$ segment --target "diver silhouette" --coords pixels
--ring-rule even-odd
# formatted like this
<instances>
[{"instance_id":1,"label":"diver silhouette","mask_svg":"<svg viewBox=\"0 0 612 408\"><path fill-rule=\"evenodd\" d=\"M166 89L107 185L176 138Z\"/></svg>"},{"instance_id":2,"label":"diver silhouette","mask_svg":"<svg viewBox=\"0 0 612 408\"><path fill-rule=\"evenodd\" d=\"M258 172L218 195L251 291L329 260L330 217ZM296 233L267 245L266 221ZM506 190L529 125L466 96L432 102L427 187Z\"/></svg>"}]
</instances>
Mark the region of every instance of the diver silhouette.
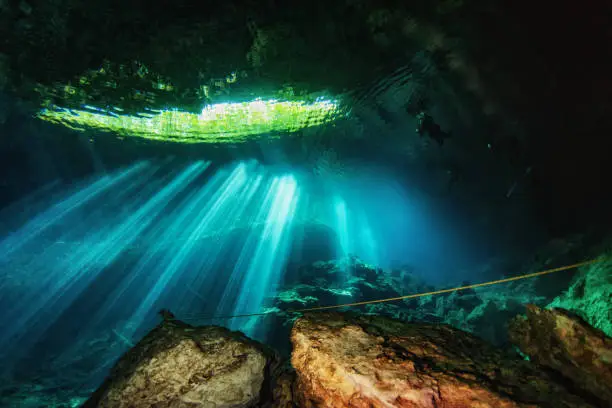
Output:
<instances>
[{"instance_id":1,"label":"diver silhouette","mask_svg":"<svg viewBox=\"0 0 612 408\"><path fill-rule=\"evenodd\" d=\"M450 132L446 132L442 131L441 127L434 120L432 116L422 111L416 115L417 123L417 127L416 131L420 136L426 135L437 142L441 146L443 145L444 141L451 136Z\"/></svg>"}]
</instances>

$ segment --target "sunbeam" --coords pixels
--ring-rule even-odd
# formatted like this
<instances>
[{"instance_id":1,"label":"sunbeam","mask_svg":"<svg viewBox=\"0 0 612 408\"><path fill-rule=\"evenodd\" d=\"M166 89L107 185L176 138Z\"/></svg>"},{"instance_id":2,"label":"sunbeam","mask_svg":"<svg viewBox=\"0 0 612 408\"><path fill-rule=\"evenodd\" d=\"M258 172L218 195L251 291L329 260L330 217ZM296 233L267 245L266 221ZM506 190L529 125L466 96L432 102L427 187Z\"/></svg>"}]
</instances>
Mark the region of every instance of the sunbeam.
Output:
<instances>
[{"instance_id":1,"label":"sunbeam","mask_svg":"<svg viewBox=\"0 0 612 408\"><path fill-rule=\"evenodd\" d=\"M69 214L114 186L115 186L145 167L145 163L139 163L124 171L119 174L113 175L107 175L100 178L86 187L81 189L77 188L74 192L67 194L65 198L58 202L50 208L29 221L27 225L20 229L18 233L11 234L5 239L0 242L0 253L4 259L50 227L58 223Z\"/></svg>"},{"instance_id":2,"label":"sunbeam","mask_svg":"<svg viewBox=\"0 0 612 408\"><path fill-rule=\"evenodd\" d=\"M242 283L236 304L232 312L234 314L247 313L251 310L260 310L264 304L264 300L274 294L272 289L279 280L288 247L287 231L290 227L298 201L298 195L296 181L292 176L285 176L274 180L271 184L262 210L268 213L265 225L257 241L257 246L242 279ZM258 319L252 319L247 323L233 321L232 328L244 330L251 335L255 335L254 330ZM251 234L257 234L256 229Z\"/></svg>"},{"instance_id":3,"label":"sunbeam","mask_svg":"<svg viewBox=\"0 0 612 408\"><path fill-rule=\"evenodd\" d=\"M218 167L202 161L191 163L178 170L175 162L163 161L155 163L143 162L126 169L91 180L88 184L68 189L0 242L2 253L0 290L8 295L0 299L0 317L12 323L0 335L5 371L22 358L34 355L52 356L56 364L84 353L82 342L72 341L65 347L66 339L94 339L106 331L122 346L109 349L100 373L127 348L134 344L159 321L158 310L169 309L179 317L196 323L205 316L222 316L254 313L273 307L277 288L283 284L292 252L310 238L304 234L304 225L319 225L333 238L332 251L338 259L355 256L378 266L391 262L388 248L384 254L377 242L390 233L401 243L414 240L415 229L428 221L410 224L396 214L409 208L413 218L424 217L384 178L343 182L320 179L310 180L263 166L255 161L243 161ZM269 319L253 318L215 321L261 340L268 336ZM353 276L351 262L341 263L342 272L332 293L342 294L336 301L345 301L353 295L350 289Z\"/></svg>"},{"instance_id":4,"label":"sunbeam","mask_svg":"<svg viewBox=\"0 0 612 408\"><path fill-rule=\"evenodd\" d=\"M53 245L38 256L36 268L44 273L31 282L36 286L30 286L28 292L18 301L5 307L6 317L15 323L1 333L0 347L17 342L24 348L24 342L35 343L41 335L85 290L129 245L133 243L164 209L172 199L207 167L202 161L191 165L155 194L139 204L138 209L134 208L132 213L109 227L91 231L83 238L82 244L57 260L57 251L53 250ZM81 205L72 196L69 201L73 204L68 208L62 208L61 217L53 218L57 222ZM131 169L111 179L113 184L134 174ZM84 200L92 200L91 194L80 198ZM43 226L47 229L54 221L50 221ZM32 229L32 225L27 225L23 228ZM122 193L130 190L124 187ZM18 230L19 235L27 235ZM40 233L38 224L35 230ZM109 180L103 185L108 186Z\"/></svg>"},{"instance_id":5,"label":"sunbeam","mask_svg":"<svg viewBox=\"0 0 612 408\"><path fill-rule=\"evenodd\" d=\"M554 9L516 1L325 1L230 1L0 0L0 391L0 408L103 408L351 406L612 406L612 356L600 342L612 334L612 203L608 196L608 128L612 129L610 30L611 2L555 2ZM542 342L567 346L561 359ZM575 330L553 330L557 321Z\"/></svg>"}]
</instances>

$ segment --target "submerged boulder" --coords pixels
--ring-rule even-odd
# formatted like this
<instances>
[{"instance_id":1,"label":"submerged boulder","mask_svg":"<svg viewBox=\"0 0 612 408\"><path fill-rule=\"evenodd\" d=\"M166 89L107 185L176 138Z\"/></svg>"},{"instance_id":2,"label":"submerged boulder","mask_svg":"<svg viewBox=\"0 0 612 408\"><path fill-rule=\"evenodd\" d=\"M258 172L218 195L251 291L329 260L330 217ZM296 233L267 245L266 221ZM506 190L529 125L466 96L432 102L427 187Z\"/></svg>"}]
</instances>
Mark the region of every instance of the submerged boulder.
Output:
<instances>
[{"instance_id":1,"label":"submerged boulder","mask_svg":"<svg viewBox=\"0 0 612 408\"><path fill-rule=\"evenodd\" d=\"M507 355L468 333L443 325L406 324L392 319L370 316L355 316L337 313L306 314L295 323L291 338L293 345L292 363L297 373L295 396L299 406L306 407L525 407L584 407L597 406L597 401L587 401L573 394L547 374L528 362Z\"/></svg>"},{"instance_id":2,"label":"submerged boulder","mask_svg":"<svg viewBox=\"0 0 612 408\"><path fill-rule=\"evenodd\" d=\"M564 293L554 299L548 306L548 308L560 308L565 309L577 314L594 327L601 330L609 336L612 336L612 252L608 251L600 258L600 262L585 266L581 268L578 274L576 274L569 287Z\"/></svg>"},{"instance_id":3,"label":"submerged boulder","mask_svg":"<svg viewBox=\"0 0 612 408\"><path fill-rule=\"evenodd\" d=\"M510 336L514 343L534 361L557 372L563 377L568 379L586 392L590 393L605 401L602 406L612 406L612 339L599 330L592 327L578 316L561 309L543 309L528 304L526 316L520 316L514 319L510 327Z\"/></svg>"},{"instance_id":4,"label":"submerged boulder","mask_svg":"<svg viewBox=\"0 0 612 408\"><path fill-rule=\"evenodd\" d=\"M270 371L276 358L261 345L249 339L241 333L214 326L194 327L174 320L166 320L153 330L119 360L112 370L109 377L84 405L84 407L126 408L165 407L213 407L218 408L259 406L263 391L269 384Z\"/></svg>"}]
</instances>

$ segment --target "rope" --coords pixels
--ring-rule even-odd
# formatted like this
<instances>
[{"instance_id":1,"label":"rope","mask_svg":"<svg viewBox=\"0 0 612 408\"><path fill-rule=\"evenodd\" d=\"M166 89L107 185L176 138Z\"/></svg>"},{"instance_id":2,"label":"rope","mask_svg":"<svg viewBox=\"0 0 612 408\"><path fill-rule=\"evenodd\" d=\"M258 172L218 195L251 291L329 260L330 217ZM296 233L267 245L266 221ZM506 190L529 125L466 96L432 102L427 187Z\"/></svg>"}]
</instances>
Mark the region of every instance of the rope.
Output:
<instances>
[{"instance_id":1,"label":"rope","mask_svg":"<svg viewBox=\"0 0 612 408\"><path fill-rule=\"evenodd\" d=\"M401 300L411 299L471 289L532 278L593 264L598 263L603 261L603 259L594 259L591 260L542 271L531 273L480 283L451 288L432 291L396 297L341 304L298 309L293 309L277 311L223 316L196 316L179 319L183 321L192 320L210 320L240 318L261 316L274 315L281 313L300 313L326 310L372 304L391 302Z\"/></svg>"}]
</instances>

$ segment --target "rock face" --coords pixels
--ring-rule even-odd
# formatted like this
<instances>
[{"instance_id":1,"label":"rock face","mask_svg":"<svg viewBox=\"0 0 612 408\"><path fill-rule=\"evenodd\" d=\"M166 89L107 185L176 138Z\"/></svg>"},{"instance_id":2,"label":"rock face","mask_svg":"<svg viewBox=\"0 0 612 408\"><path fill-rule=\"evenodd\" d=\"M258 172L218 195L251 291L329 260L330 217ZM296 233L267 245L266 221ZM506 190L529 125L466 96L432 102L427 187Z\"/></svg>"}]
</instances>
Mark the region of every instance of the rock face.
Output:
<instances>
[{"instance_id":1,"label":"rock face","mask_svg":"<svg viewBox=\"0 0 612 408\"><path fill-rule=\"evenodd\" d=\"M240 333L214 326L194 327L176 321L164 321L118 361L107 380L86 403L84 407L132 408L167 407L250 407L259 404L264 384L268 377L273 360L258 343L253 342Z\"/></svg>"},{"instance_id":2,"label":"rock face","mask_svg":"<svg viewBox=\"0 0 612 408\"><path fill-rule=\"evenodd\" d=\"M533 361L557 371L561 375L570 380L583 390L603 400L601 406L612 406L612 339L608 337L602 332L590 326L579 317L561 309L544 310L529 304L526 316L519 316L512 323L510 327L511 338L525 354L529 355Z\"/></svg>"},{"instance_id":3,"label":"rock face","mask_svg":"<svg viewBox=\"0 0 612 408\"><path fill-rule=\"evenodd\" d=\"M449 326L411 325L386 318L362 316L356 317L337 313L308 314L295 323L291 337L294 348L291 361L297 372L296 400L301 407L554 407L587 407L596 405L568 392L563 386L528 362L509 357L473 336Z\"/></svg>"},{"instance_id":4,"label":"rock face","mask_svg":"<svg viewBox=\"0 0 612 408\"><path fill-rule=\"evenodd\" d=\"M402 301L366 305L361 309L365 314L380 315L406 321L428 323L444 323L474 334L498 346L508 346L507 324L512 318L524 311L524 304L532 303L544 306L553 299L539 295L534 289L536 280L531 281L498 286L493 290L487 288L463 291ZM304 308L319 305L328 305L395 297L448 288L448 286L434 287L426 284L410 266L398 266L386 271L367 264L354 257L324 262L318 262L302 267L297 282L286 282L275 295L274 306L282 310ZM287 315L287 322L291 322L295 315ZM289 331L289 327L278 328L276 332L284 330ZM351 272L349 278L344 278L347 270ZM280 344L274 344L276 348L285 350ZM547 281L550 286L551 280L547 277Z\"/></svg>"},{"instance_id":5,"label":"rock face","mask_svg":"<svg viewBox=\"0 0 612 408\"><path fill-rule=\"evenodd\" d=\"M561 308L568 310L577 314L592 326L601 330L609 336L612 336L612 255L608 253L601 257L602 261L582 268L572 281L567 291L553 300L547 307Z\"/></svg>"}]
</instances>

